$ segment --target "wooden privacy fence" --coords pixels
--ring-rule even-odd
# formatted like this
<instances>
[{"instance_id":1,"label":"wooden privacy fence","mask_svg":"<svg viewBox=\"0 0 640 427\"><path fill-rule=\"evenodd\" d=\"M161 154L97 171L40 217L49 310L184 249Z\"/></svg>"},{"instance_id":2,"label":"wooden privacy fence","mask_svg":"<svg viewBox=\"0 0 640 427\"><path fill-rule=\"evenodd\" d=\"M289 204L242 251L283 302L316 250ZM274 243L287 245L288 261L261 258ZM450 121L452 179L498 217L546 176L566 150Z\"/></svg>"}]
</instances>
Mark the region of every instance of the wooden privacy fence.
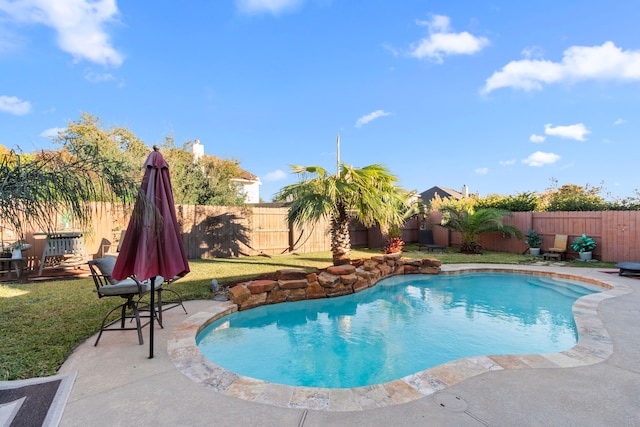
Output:
<instances>
[{"instance_id":1,"label":"wooden privacy fence","mask_svg":"<svg viewBox=\"0 0 640 427\"><path fill-rule=\"evenodd\" d=\"M287 220L287 208L280 205L269 207L257 206L235 207L176 205L176 213L181 229L187 257L191 259L223 257L231 257L262 254L275 255L293 251L303 253L328 250L330 246L328 221L322 221L318 224L299 227L289 227ZM120 229L125 229L128 223L128 216L123 213L122 218L115 221L115 226L110 224L108 217L104 218L106 222L102 224L101 230L96 230L94 241L87 244L91 253L99 256L100 245L96 245L95 240L100 240L104 246L105 235L113 238L109 243L113 243Z\"/></svg>"},{"instance_id":2,"label":"wooden privacy fence","mask_svg":"<svg viewBox=\"0 0 640 427\"><path fill-rule=\"evenodd\" d=\"M596 239L597 245L593 252L594 258L606 262L620 262L627 261L640 262L640 211L588 211L584 212L515 212L512 218L505 218L505 223L513 225L524 232L529 229L534 229L543 237L542 252L552 246L556 234L568 234L568 258L578 258L577 253L571 249L571 244L575 238L583 234ZM515 253L524 253L528 248L524 241L514 238L504 238L501 233L491 233L480 236L479 242L484 249ZM426 222L434 228L434 239L436 243L448 246L460 245L460 233L450 231L438 225L442 217L440 213L435 213L428 217Z\"/></svg>"},{"instance_id":3,"label":"wooden privacy fence","mask_svg":"<svg viewBox=\"0 0 640 427\"><path fill-rule=\"evenodd\" d=\"M188 258L192 259L264 254L275 255L289 252L306 253L330 250L329 222L325 220L313 225L290 227L287 222L287 208L280 204L262 204L243 207L230 207L177 205L176 210ZM597 241L594 258L608 262L640 261L640 211L605 211L601 212L520 212L505 221L524 231L533 228L543 237L543 251L552 245L555 234L568 234L569 246L575 237L585 233ZM85 245L90 258L100 257L109 252L114 252L123 230L127 227L129 215L120 205L96 203L91 230L85 230ZM505 238L499 232L480 236L480 243L485 249L515 253L523 253L528 249L524 241L514 238ZM352 225L350 229L353 247L379 248L383 245L379 229ZM450 246L460 245L460 233L453 232L440 226L441 213L429 215L423 225L433 228L435 243ZM33 247L24 253L32 269L38 269L44 248L45 238L34 234L41 230L27 230L26 239ZM411 219L402 230L403 240L408 243L418 242L419 224L417 219ZM569 257L578 257L569 247Z\"/></svg>"},{"instance_id":4,"label":"wooden privacy fence","mask_svg":"<svg viewBox=\"0 0 640 427\"><path fill-rule=\"evenodd\" d=\"M287 220L287 208L280 205L268 207L259 206L233 207L176 205L176 214L180 226L188 259L224 257L265 254L274 255L290 252L305 253L330 250L329 222L324 221L311 225L289 227ZM115 253L120 239L129 222L130 212L126 212L121 205L105 203L95 205L90 230L82 230L86 249L89 258L101 257L108 253ZM25 240L33 246L23 254L31 271L38 271L45 246L45 237L41 235L40 230L26 229ZM60 226L60 231L70 231Z\"/></svg>"}]
</instances>

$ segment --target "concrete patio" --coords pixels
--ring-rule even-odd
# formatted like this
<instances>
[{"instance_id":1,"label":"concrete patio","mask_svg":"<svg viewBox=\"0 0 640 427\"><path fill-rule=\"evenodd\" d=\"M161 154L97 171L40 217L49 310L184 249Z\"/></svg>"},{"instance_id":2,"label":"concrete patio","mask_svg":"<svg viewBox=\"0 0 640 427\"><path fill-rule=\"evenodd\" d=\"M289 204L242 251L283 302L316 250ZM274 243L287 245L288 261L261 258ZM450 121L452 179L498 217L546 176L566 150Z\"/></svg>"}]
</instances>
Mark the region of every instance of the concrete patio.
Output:
<instances>
[{"instance_id":1,"label":"concrete patio","mask_svg":"<svg viewBox=\"0 0 640 427\"><path fill-rule=\"evenodd\" d=\"M176 328L200 312L210 312L219 301L192 301L185 303L190 315L176 309L165 312L165 329L155 328L155 357L149 360L148 327L144 329L145 345L138 346L135 331L104 334L98 347L94 347L95 336L81 344L60 369L60 373L76 371L77 375L60 426L160 425L201 426L414 426L420 425L449 426L633 426L640 424L640 280L622 277L595 269L554 266L533 266L526 269L582 276L616 286L615 296L596 303L597 315L610 339L612 350L602 359L578 363L573 367L532 367L531 358L515 357L508 362L510 366L484 372L467 378L410 401L369 409L338 411L276 406L233 396L198 382L176 367L176 351L167 351ZM443 270L473 267L492 268L488 265L466 266L444 266Z\"/></svg>"}]
</instances>

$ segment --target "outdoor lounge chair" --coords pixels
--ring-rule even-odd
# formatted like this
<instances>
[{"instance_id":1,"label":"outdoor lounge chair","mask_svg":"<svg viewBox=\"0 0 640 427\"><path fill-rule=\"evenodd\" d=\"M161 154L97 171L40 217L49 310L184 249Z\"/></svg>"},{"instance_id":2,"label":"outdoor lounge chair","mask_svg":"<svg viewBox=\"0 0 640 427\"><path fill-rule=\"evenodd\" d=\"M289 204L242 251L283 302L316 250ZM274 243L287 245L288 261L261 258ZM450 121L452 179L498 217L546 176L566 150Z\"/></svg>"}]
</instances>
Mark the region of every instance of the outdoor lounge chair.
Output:
<instances>
[{"instance_id":1,"label":"outdoor lounge chair","mask_svg":"<svg viewBox=\"0 0 640 427\"><path fill-rule=\"evenodd\" d=\"M619 268L619 276L640 276L640 262L621 262L614 265Z\"/></svg>"},{"instance_id":2,"label":"outdoor lounge chair","mask_svg":"<svg viewBox=\"0 0 640 427\"><path fill-rule=\"evenodd\" d=\"M150 322L142 324L140 319L151 315L141 315L139 304L141 298L151 290L151 280L140 281L133 277L119 281L112 278L111 274L115 265L115 258L108 256L103 258L87 261L99 298L113 296L118 296L126 300L123 303L111 309L103 319L99 334L94 345L97 345L104 331L123 330L138 330L139 344L143 345L142 328ZM167 284L173 282L176 278L168 280L160 276L156 276L154 284L154 288L158 295L157 302L156 319L162 328L162 312L179 305L187 313L180 296L176 291L162 288ZM163 303L162 294L163 289L177 295L178 300ZM108 320L111 314L118 309L122 310L119 318L109 322ZM136 327L128 327L124 324L126 319L135 319ZM144 312L149 307L142 307ZM128 308L131 313L127 313Z\"/></svg>"},{"instance_id":3,"label":"outdoor lounge chair","mask_svg":"<svg viewBox=\"0 0 640 427\"><path fill-rule=\"evenodd\" d=\"M426 247L428 252L433 252L438 251L443 254L446 248L446 247L442 245L435 244L433 236L433 230L419 230L419 239L418 250L421 250L421 247L424 246Z\"/></svg>"},{"instance_id":4,"label":"outdoor lounge chair","mask_svg":"<svg viewBox=\"0 0 640 427\"><path fill-rule=\"evenodd\" d=\"M546 251L543 255L543 259L549 259L553 258L557 259L562 260L566 259L567 246L568 240L568 235L555 235L554 242L553 246Z\"/></svg>"},{"instance_id":5,"label":"outdoor lounge chair","mask_svg":"<svg viewBox=\"0 0 640 427\"><path fill-rule=\"evenodd\" d=\"M126 233L126 230L122 230L120 236L120 237L114 251L114 244L110 243L110 244L103 245L103 257L108 256L117 257L121 249L122 244Z\"/></svg>"}]
</instances>

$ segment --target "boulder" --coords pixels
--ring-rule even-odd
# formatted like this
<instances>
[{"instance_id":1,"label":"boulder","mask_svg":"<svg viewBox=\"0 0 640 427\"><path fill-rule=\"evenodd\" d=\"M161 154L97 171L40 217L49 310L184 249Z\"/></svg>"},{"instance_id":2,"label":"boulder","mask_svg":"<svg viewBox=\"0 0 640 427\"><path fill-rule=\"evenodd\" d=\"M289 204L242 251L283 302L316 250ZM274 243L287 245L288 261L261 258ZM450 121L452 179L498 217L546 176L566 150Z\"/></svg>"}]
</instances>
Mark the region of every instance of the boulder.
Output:
<instances>
[{"instance_id":1,"label":"boulder","mask_svg":"<svg viewBox=\"0 0 640 427\"><path fill-rule=\"evenodd\" d=\"M302 280L306 279L308 273L304 270L300 269L284 269L276 271L276 280Z\"/></svg>"},{"instance_id":2,"label":"boulder","mask_svg":"<svg viewBox=\"0 0 640 427\"><path fill-rule=\"evenodd\" d=\"M236 285L229 290L230 298L235 304L240 305L244 302L251 296L251 292L243 285Z\"/></svg>"},{"instance_id":3,"label":"boulder","mask_svg":"<svg viewBox=\"0 0 640 427\"><path fill-rule=\"evenodd\" d=\"M253 294L257 294L270 291L276 286L277 282L273 280L255 280L247 283L246 286L249 291Z\"/></svg>"},{"instance_id":4,"label":"boulder","mask_svg":"<svg viewBox=\"0 0 640 427\"><path fill-rule=\"evenodd\" d=\"M336 286L340 283L340 276L334 275L327 272L321 272L318 276L318 281L321 286L327 288L332 288Z\"/></svg>"},{"instance_id":5,"label":"boulder","mask_svg":"<svg viewBox=\"0 0 640 427\"><path fill-rule=\"evenodd\" d=\"M326 268L326 272L334 275L338 275L338 276L351 274L355 273L356 267L352 265L348 264L350 265L345 265L333 266Z\"/></svg>"},{"instance_id":6,"label":"boulder","mask_svg":"<svg viewBox=\"0 0 640 427\"><path fill-rule=\"evenodd\" d=\"M306 276L304 279L286 280L278 280L278 284L279 288L284 290L306 288L308 284L306 278Z\"/></svg>"},{"instance_id":7,"label":"boulder","mask_svg":"<svg viewBox=\"0 0 640 427\"><path fill-rule=\"evenodd\" d=\"M308 285L306 292L307 298L308 299L313 299L326 298L325 289L317 282L313 282Z\"/></svg>"}]
</instances>

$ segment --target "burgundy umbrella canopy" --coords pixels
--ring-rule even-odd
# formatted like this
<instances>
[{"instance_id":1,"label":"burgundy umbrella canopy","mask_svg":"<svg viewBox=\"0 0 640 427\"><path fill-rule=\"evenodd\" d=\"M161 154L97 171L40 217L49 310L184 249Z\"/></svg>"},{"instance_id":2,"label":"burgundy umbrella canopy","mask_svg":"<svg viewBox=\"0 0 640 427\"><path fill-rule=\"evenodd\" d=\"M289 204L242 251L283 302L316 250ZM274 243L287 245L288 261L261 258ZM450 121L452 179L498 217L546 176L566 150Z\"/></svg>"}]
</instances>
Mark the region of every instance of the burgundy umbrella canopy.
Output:
<instances>
[{"instance_id":1,"label":"burgundy umbrella canopy","mask_svg":"<svg viewBox=\"0 0 640 427\"><path fill-rule=\"evenodd\" d=\"M150 358L153 358L153 338L155 311L154 302L155 276L161 276L168 279L178 276L182 277L190 271L176 215L168 164L154 145L154 151L150 153L144 165L145 171L139 194L112 273L114 279L121 280L134 275L140 281L151 279L151 291Z\"/></svg>"}]
</instances>

